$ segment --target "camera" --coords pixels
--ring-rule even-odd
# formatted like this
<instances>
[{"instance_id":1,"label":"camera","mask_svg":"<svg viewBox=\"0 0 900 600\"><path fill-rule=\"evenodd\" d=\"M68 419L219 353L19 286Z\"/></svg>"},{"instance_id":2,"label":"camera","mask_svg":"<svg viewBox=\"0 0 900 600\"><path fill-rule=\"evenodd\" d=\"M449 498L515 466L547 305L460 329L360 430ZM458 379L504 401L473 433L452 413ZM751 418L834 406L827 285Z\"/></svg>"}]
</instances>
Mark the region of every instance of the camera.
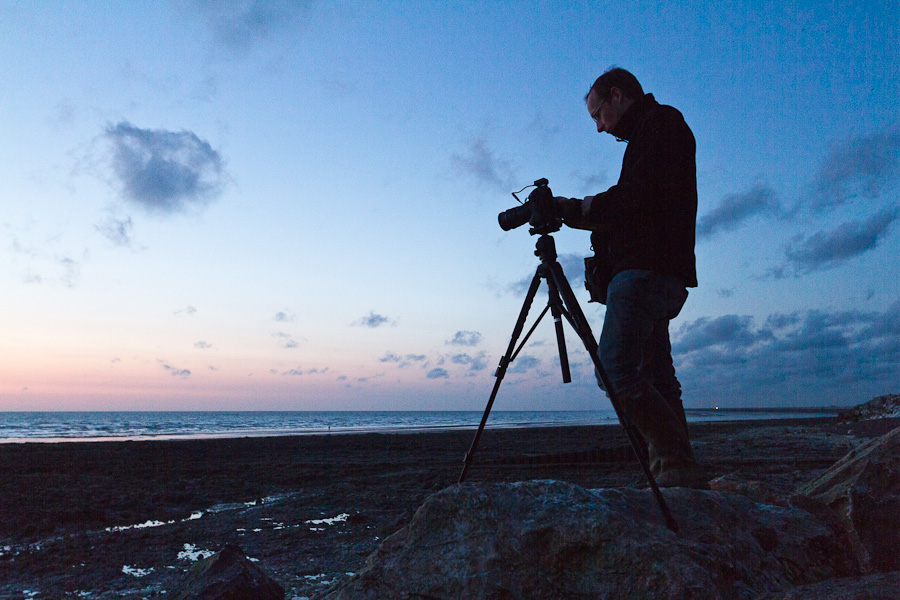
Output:
<instances>
[{"instance_id":1,"label":"camera","mask_svg":"<svg viewBox=\"0 0 900 600\"><path fill-rule=\"evenodd\" d=\"M499 225L505 232L528 223L532 226L529 231L532 235L553 233L560 230L563 222L562 208L554 198L547 179L542 177L534 182L535 189L529 194L525 202L518 206L499 213L498 218ZM512 197L519 199L514 192Z\"/></svg>"}]
</instances>

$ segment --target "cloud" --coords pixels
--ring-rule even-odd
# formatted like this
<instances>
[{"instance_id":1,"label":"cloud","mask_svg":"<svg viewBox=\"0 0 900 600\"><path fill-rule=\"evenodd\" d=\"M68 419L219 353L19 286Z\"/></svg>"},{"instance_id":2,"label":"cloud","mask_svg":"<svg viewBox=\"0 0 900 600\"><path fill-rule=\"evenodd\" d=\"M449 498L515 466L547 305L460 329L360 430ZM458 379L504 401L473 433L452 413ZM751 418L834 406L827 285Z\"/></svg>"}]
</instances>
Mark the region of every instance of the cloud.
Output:
<instances>
[{"instance_id":1,"label":"cloud","mask_svg":"<svg viewBox=\"0 0 900 600\"><path fill-rule=\"evenodd\" d=\"M584 195L594 195L609 187L607 183L609 179L605 172L600 174L594 173L585 176L578 172L573 172L571 178L577 182L576 189L581 190Z\"/></svg>"},{"instance_id":2,"label":"cloud","mask_svg":"<svg viewBox=\"0 0 900 600\"><path fill-rule=\"evenodd\" d=\"M173 315L181 317L183 315L188 316L192 316L196 314L197 310L194 306L189 305L183 309L178 309L180 310L173 311Z\"/></svg>"},{"instance_id":3,"label":"cloud","mask_svg":"<svg viewBox=\"0 0 900 600\"><path fill-rule=\"evenodd\" d=\"M371 328L376 328L393 323L392 320L385 316L374 313L374 311L370 311L368 314L352 324L354 326L361 326Z\"/></svg>"},{"instance_id":4,"label":"cloud","mask_svg":"<svg viewBox=\"0 0 900 600\"><path fill-rule=\"evenodd\" d=\"M700 218L697 223L697 239L704 239L709 238L722 231L734 230L754 216L780 216L783 211L775 192L767 186L759 184L755 186L749 191L742 194L732 194L724 196L719 202L718 206Z\"/></svg>"},{"instance_id":5,"label":"cloud","mask_svg":"<svg viewBox=\"0 0 900 600\"><path fill-rule=\"evenodd\" d=\"M856 136L832 147L823 162L813 182L811 196L808 201L810 208L815 211L828 210L848 203L857 198L879 199L887 190L894 188L900 179L900 132L892 130L863 136Z\"/></svg>"},{"instance_id":6,"label":"cloud","mask_svg":"<svg viewBox=\"0 0 900 600\"><path fill-rule=\"evenodd\" d=\"M830 231L817 233L806 238L799 237L789 244L785 252L787 259L797 274L804 274L838 265L850 259L865 253L877 247L887 234L893 224L900 216L900 208L893 206L881 210L867 220L851 220Z\"/></svg>"},{"instance_id":7,"label":"cloud","mask_svg":"<svg viewBox=\"0 0 900 600\"><path fill-rule=\"evenodd\" d=\"M177 377L186 378L191 375L191 371L187 369L180 369L172 366L160 360L158 361L163 369L170 373L170 375Z\"/></svg>"},{"instance_id":8,"label":"cloud","mask_svg":"<svg viewBox=\"0 0 900 600\"><path fill-rule=\"evenodd\" d=\"M446 345L476 346L480 343L482 336L480 332L466 331L462 330L455 333L452 339L446 341Z\"/></svg>"},{"instance_id":9,"label":"cloud","mask_svg":"<svg viewBox=\"0 0 900 600\"><path fill-rule=\"evenodd\" d=\"M296 319L293 315L285 311L280 311L275 314L274 319L277 322L292 322Z\"/></svg>"},{"instance_id":10,"label":"cloud","mask_svg":"<svg viewBox=\"0 0 900 600\"><path fill-rule=\"evenodd\" d=\"M487 366L487 362L486 353L482 352L473 357L466 353L458 354L451 356L451 361L453 364L468 365L470 371L483 371Z\"/></svg>"},{"instance_id":11,"label":"cloud","mask_svg":"<svg viewBox=\"0 0 900 600\"><path fill-rule=\"evenodd\" d=\"M449 378L449 374L448 371L442 368L433 368L426 374L426 378L431 379Z\"/></svg>"},{"instance_id":12,"label":"cloud","mask_svg":"<svg viewBox=\"0 0 900 600\"><path fill-rule=\"evenodd\" d=\"M184 212L192 208L204 206L220 194L226 179L222 158L208 143L189 131L174 132L163 130L139 129L126 121L106 127L104 136L112 145L111 165L125 200L151 213L169 215Z\"/></svg>"},{"instance_id":13,"label":"cloud","mask_svg":"<svg viewBox=\"0 0 900 600\"><path fill-rule=\"evenodd\" d=\"M587 253L584 255L570 253L559 255L557 259L570 286L577 295L579 290L583 289L584 283L584 257L592 253ZM511 284L507 289L512 293L523 297L526 295L534 277L534 270L531 274ZM539 291L546 293L547 289L546 282L542 281ZM535 271L540 262L537 258L535 261Z\"/></svg>"},{"instance_id":14,"label":"cloud","mask_svg":"<svg viewBox=\"0 0 900 600\"><path fill-rule=\"evenodd\" d=\"M277 332L272 335L277 339L282 340L282 347L288 349L293 349L298 347L298 343L290 334L282 332Z\"/></svg>"},{"instance_id":15,"label":"cloud","mask_svg":"<svg viewBox=\"0 0 900 600\"><path fill-rule=\"evenodd\" d=\"M75 287L80 277L81 267L80 263L69 257L58 257L56 261L62 272L60 280L66 287L71 288Z\"/></svg>"},{"instance_id":16,"label":"cloud","mask_svg":"<svg viewBox=\"0 0 900 600\"><path fill-rule=\"evenodd\" d=\"M459 171L474 178L478 182L491 187L505 189L511 187L514 179L512 165L507 161L497 158L487 146L486 141L482 138L475 138L463 154L453 154L451 160Z\"/></svg>"},{"instance_id":17,"label":"cloud","mask_svg":"<svg viewBox=\"0 0 900 600\"><path fill-rule=\"evenodd\" d=\"M304 370L299 368L293 369L288 370L281 373L282 376L302 376L314 374L324 374L328 372L330 368L313 368Z\"/></svg>"},{"instance_id":18,"label":"cloud","mask_svg":"<svg viewBox=\"0 0 900 600\"><path fill-rule=\"evenodd\" d=\"M195 349L196 348L201 349L208 349L212 347L212 344L209 343L205 341L199 341L194 344Z\"/></svg>"},{"instance_id":19,"label":"cloud","mask_svg":"<svg viewBox=\"0 0 900 600\"><path fill-rule=\"evenodd\" d=\"M821 405L830 397L839 396L850 384L884 390L900 381L900 299L881 312L849 310L832 312L816 310L786 314L775 313L766 318L762 327L755 327L753 317L732 315L714 318L703 318L684 325L674 337L673 352L679 377L687 390L686 397L705 397L723 401L747 398L798 399Z\"/></svg>"},{"instance_id":20,"label":"cloud","mask_svg":"<svg viewBox=\"0 0 900 600\"><path fill-rule=\"evenodd\" d=\"M378 360L383 363L396 363L400 368L404 368L416 363L424 362L427 358L426 355L420 354L408 354L404 356L401 356L391 352L388 352Z\"/></svg>"},{"instance_id":21,"label":"cloud","mask_svg":"<svg viewBox=\"0 0 900 600\"><path fill-rule=\"evenodd\" d=\"M679 341L673 345L673 352L678 353L692 352L715 346L724 346L730 351L750 346L761 340L772 338L772 332L766 329L755 332L751 330L752 316L725 315L715 318L702 317L693 322L682 325L678 333Z\"/></svg>"},{"instance_id":22,"label":"cloud","mask_svg":"<svg viewBox=\"0 0 900 600\"><path fill-rule=\"evenodd\" d=\"M536 369L540 366L540 361L538 358L528 355L521 355L514 360L511 366L508 370L509 373L513 373L522 374L528 372L529 370Z\"/></svg>"},{"instance_id":23,"label":"cloud","mask_svg":"<svg viewBox=\"0 0 900 600\"><path fill-rule=\"evenodd\" d=\"M231 50L244 50L280 31L287 30L296 24L307 12L312 2L300 0L193 0L193 5L212 32L214 41L219 45Z\"/></svg>"},{"instance_id":24,"label":"cloud","mask_svg":"<svg viewBox=\"0 0 900 600\"><path fill-rule=\"evenodd\" d=\"M118 247L130 247L133 242L133 223L131 217L117 218L113 217L109 217L102 223L95 226L96 230L108 240Z\"/></svg>"}]
</instances>

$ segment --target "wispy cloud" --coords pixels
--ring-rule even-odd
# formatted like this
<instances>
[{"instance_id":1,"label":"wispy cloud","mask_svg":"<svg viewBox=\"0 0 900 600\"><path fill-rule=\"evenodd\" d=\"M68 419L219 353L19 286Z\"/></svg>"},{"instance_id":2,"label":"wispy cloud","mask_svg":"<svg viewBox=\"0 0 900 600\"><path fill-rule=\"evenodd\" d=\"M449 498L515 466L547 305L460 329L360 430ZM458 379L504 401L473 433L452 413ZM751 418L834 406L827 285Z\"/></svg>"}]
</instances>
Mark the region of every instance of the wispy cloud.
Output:
<instances>
[{"instance_id":1,"label":"wispy cloud","mask_svg":"<svg viewBox=\"0 0 900 600\"><path fill-rule=\"evenodd\" d=\"M111 166L125 200L154 214L171 215L204 206L219 195L224 187L226 179L223 158L208 143L191 132L141 129L125 121L107 127L104 136L112 146Z\"/></svg>"},{"instance_id":2,"label":"wispy cloud","mask_svg":"<svg viewBox=\"0 0 900 600\"><path fill-rule=\"evenodd\" d=\"M133 223L131 217L118 218L110 216L105 221L100 224L95 226L95 229L104 237L118 247L130 247L133 243Z\"/></svg>"},{"instance_id":3,"label":"wispy cloud","mask_svg":"<svg viewBox=\"0 0 900 600\"><path fill-rule=\"evenodd\" d=\"M584 261L584 256L572 253L566 253L558 256L557 260L562 268L570 287L577 292L584 284L584 274L585 270ZM509 285L507 290L516 295L520 295L524 297L528 290L534 277L534 270L531 274ZM543 281L539 291L546 292L547 286ZM537 269L539 261L535 258L534 268ZM588 239L587 232L584 237Z\"/></svg>"},{"instance_id":4,"label":"wispy cloud","mask_svg":"<svg viewBox=\"0 0 900 600\"><path fill-rule=\"evenodd\" d=\"M723 197L717 207L697 220L697 239L704 239L709 238L722 231L734 230L747 221L756 216L779 216L783 213L781 205L774 190L765 185L759 184L747 192L739 194L730 194Z\"/></svg>"},{"instance_id":5,"label":"wispy cloud","mask_svg":"<svg viewBox=\"0 0 900 600\"><path fill-rule=\"evenodd\" d=\"M301 376L319 374L323 374L328 373L329 369L328 366L324 368L315 368L305 369L297 368L288 370L281 373L281 375L286 376Z\"/></svg>"},{"instance_id":6,"label":"wispy cloud","mask_svg":"<svg viewBox=\"0 0 900 600\"><path fill-rule=\"evenodd\" d=\"M817 173L812 185L808 205L814 211L822 211L840 206L858 198L879 198L889 189L895 188L900 180L900 131L890 130L868 135L854 137L832 147Z\"/></svg>"},{"instance_id":7,"label":"wispy cloud","mask_svg":"<svg viewBox=\"0 0 900 600\"><path fill-rule=\"evenodd\" d=\"M497 157L483 138L474 138L464 152L453 154L451 160L460 173L473 177L478 182L494 188L507 189L513 186L513 169L510 162Z\"/></svg>"},{"instance_id":8,"label":"wispy cloud","mask_svg":"<svg viewBox=\"0 0 900 600\"><path fill-rule=\"evenodd\" d=\"M176 377L187 378L191 375L191 371L187 369L181 369L173 366L169 364L164 361L158 361L162 368L166 371L171 375Z\"/></svg>"},{"instance_id":9,"label":"wispy cloud","mask_svg":"<svg viewBox=\"0 0 900 600\"><path fill-rule=\"evenodd\" d=\"M192 4L196 9L212 33L215 43L229 50L245 50L254 44L269 37L275 33L289 29L297 24L308 11L313 2L309 0L193 0Z\"/></svg>"},{"instance_id":10,"label":"wispy cloud","mask_svg":"<svg viewBox=\"0 0 900 600\"><path fill-rule=\"evenodd\" d=\"M819 270L836 266L850 259L863 254L877 247L900 216L900 208L892 206L881 210L868 219L848 221L829 231L821 231L808 237L798 236L788 246L785 253L788 261L795 274L806 274Z\"/></svg>"},{"instance_id":11,"label":"wispy cloud","mask_svg":"<svg viewBox=\"0 0 900 600\"><path fill-rule=\"evenodd\" d=\"M277 339L280 340L281 347L288 349L293 349L298 347L299 345L292 335L284 332L277 332L272 335Z\"/></svg>"},{"instance_id":12,"label":"wispy cloud","mask_svg":"<svg viewBox=\"0 0 900 600\"><path fill-rule=\"evenodd\" d=\"M392 352L388 352L377 360L383 363L393 363L398 365L398 367L403 368L419 363L427 363L427 356L423 354L408 354L401 356Z\"/></svg>"},{"instance_id":13,"label":"wispy cloud","mask_svg":"<svg viewBox=\"0 0 900 600\"><path fill-rule=\"evenodd\" d=\"M585 175L577 171L572 173L570 179L578 183L574 187L585 195L593 195L606 190L609 186L609 178L605 172L601 173L592 173Z\"/></svg>"}]
</instances>

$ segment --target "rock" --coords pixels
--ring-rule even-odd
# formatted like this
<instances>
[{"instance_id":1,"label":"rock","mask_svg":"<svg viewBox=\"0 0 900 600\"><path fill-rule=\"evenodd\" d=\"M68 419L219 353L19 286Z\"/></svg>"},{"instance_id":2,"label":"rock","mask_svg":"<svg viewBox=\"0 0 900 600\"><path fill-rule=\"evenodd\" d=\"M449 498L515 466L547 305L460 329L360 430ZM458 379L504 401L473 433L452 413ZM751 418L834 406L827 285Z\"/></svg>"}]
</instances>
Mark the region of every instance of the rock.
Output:
<instances>
[{"instance_id":1,"label":"rock","mask_svg":"<svg viewBox=\"0 0 900 600\"><path fill-rule=\"evenodd\" d=\"M877 397L866 403L855 407L839 414L838 420L842 422L853 422L866 419L900 417L900 394L894 394Z\"/></svg>"},{"instance_id":2,"label":"rock","mask_svg":"<svg viewBox=\"0 0 900 600\"><path fill-rule=\"evenodd\" d=\"M900 572L872 575L856 578L848 578L831 580L816 584L795 587L785 592L767 595L759 600L897 600L900 596Z\"/></svg>"},{"instance_id":3,"label":"rock","mask_svg":"<svg viewBox=\"0 0 900 600\"><path fill-rule=\"evenodd\" d=\"M847 530L851 544L863 569L868 572L886 572L900 570L900 466L897 459L900 454L900 427L883 436L869 441L853 450L816 480L800 488L798 492L819 500L831 507L839 517Z\"/></svg>"},{"instance_id":4,"label":"rock","mask_svg":"<svg viewBox=\"0 0 900 600\"><path fill-rule=\"evenodd\" d=\"M710 487L713 491L735 493L746 496L755 502L766 504L784 506L788 505L788 499L791 495L790 488L783 490L762 482L742 479L732 474L727 474L709 481Z\"/></svg>"},{"instance_id":5,"label":"rock","mask_svg":"<svg viewBox=\"0 0 900 600\"><path fill-rule=\"evenodd\" d=\"M766 593L833 578L859 575L859 569L837 530L802 509L758 504L737 494L670 488L663 492L681 531L676 535L667 529L651 491L625 488L590 490L559 481L533 481L516 483L466 484L451 487L428 498L407 526L385 540L362 571L325 596L328 600L397 599L598 599L755 599Z\"/></svg>"},{"instance_id":6,"label":"rock","mask_svg":"<svg viewBox=\"0 0 900 600\"><path fill-rule=\"evenodd\" d=\"M283 600L285 593L283 588L246 557L244 553L239 547L228 544L219 552L195 565L182 585L173 592L172 600Z\"/></svg>"}]
</instances>

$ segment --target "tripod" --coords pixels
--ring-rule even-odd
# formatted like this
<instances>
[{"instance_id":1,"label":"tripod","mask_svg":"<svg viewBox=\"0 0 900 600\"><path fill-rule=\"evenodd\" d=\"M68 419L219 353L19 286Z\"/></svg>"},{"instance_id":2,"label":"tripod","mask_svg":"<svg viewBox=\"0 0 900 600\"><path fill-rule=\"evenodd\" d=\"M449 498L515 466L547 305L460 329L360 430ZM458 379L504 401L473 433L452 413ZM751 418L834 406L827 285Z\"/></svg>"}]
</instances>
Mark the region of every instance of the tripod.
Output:
<instances>
[{"instance_id":1,"label":"tripod","mask_svg":"<svg viewBox=\"0 0 900 600\"><path fill-rule=\"evenodd\" d=\"M496 380L479 426L466 457L463 469L459 479L460 483L464 482L500 386L509 366L524 346L549 309L554 320L563 381L568 384L571 380L561 316L565 317L580 338L593 362L598 377L606 390L620 423L625 431L634 452L638 458L669 529L677 533L678 527L651 472L645 452L640 446L643 439L626 415L599 359L597 342L559 263L554 240L549 232L536 231L543 234L537 239L535 254L541 261L532 280L513 332L506 354L501 359L495 375ZM524 328L528 314L542 279L547 282L549 297L548 303L517 349L516 344Z\"/></svg>"}]
</instances>

